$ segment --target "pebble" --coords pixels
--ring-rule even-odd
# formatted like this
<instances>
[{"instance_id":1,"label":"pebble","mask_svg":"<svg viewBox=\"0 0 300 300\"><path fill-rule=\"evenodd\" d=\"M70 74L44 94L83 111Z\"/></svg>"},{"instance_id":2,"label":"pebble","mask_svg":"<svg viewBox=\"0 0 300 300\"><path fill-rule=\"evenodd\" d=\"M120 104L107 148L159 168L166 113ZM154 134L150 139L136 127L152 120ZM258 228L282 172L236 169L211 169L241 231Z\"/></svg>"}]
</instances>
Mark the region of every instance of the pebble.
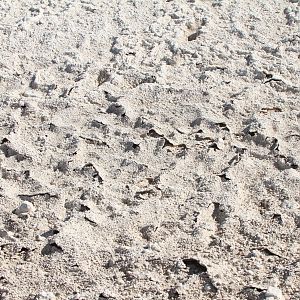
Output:
<instances>
[{"instance_id":1,"label":"pebble","mask_svg":"<svg viewBox=\"0 0 300 300\"><path fill-rule=\"evenodd\" d=\"M18 208L15 209L14 213L18 215L31 214L35 210L34 206L31 202L27 201L23 201Z\"/></svg>"},{"instance_id":2,"label":"pebble","mask_svg":"<svg viewBox=\"0 0 300 300\"><path fill-rule=\"evenodd\" d=\"M181 270L185 270L186 268L186 266L182 260L178 260L176 263L176 269Z\"/></svg>"},{"instance_id":3,"label":"pebble","mask_svg":"<svg viewBox=\"0 0 300 300\"><path fill-rule=\"evenodd\" d=\"M283 300L285 299L283 295L281 290L277 287L271 286L270 285L265 294L265 299L268 300Z\"/></svg>"},{"instance_id":4,"label":"pebble","mask_svg":"<svg viewBox=\"0 0 300 300\"><path fill-rule=\"evenodd\" d=\"M160 246L158 244L154 243L150 244L150 249L151 249L155 251L160 252L161 250Z\"/></svg>"},{"instance_id":5,"label":"pebble","mask_svg":"<svg viewBox=\"0 0 300 300\"><path fill-rule=\"evenodd\" d=\"M148 243L144 248L148 250L151 250L159 252L161 251L161 249L158 244L154 243Z\"/></svg>"},{"instance_id":6,"label":"pebble","mask_svg":"<svg viewBox=\"0 0 300 300\"><path fill-rule=\"evenodd\" d=\"M3 230L5 229L0 229L0 238L1 238L8 240L13 241L17 240L13 237L13 233L9 231Z\"/></svg>"},{"instance_id":7,"label":"pebble","mask_svg":"<svg viewBox=\"0 0 300 300\"><path fill-rule=\"evenodd\" d=\"M24 97L35 97L39 96L35 93L29 90L27 92L26 90L23 94Z\"/></svg>"},{"instance_id":8,"label":"pebble","mask_svg":"<svg viewBox=\"0 0 300 300\"><path fill-rule=\"evenodd\" d=\"M36 299L39 300L56 300L56 296L53 294L55 293L42 291L41 293L36 296Z\"/></svg>"},{"instance_id":9,"label":"pebble","mask_svg":"<svg viewBox=\"0 0 300 300\"><path fill-rule=\"evenodd\" d=\"M223 150L225 147L225 143L223 139L222 138L218 138L215 143L216 143L217 147L221 150Z\"/></svg>"},{"instance_id":10,"label":"pebble","mask_svg":"<svg viewBox=\"0 0 300 300\"><path fill-rule=\"evenodd\" d=\"M204 290L207 292L211 292L214 288L212 284L210 283L206 283L204 286Z\"/></svg>"},{"instance_id":11,"label":"pebble","mask_svg":"<svg viewBox=\"0 0 300 300\"><path fill-rule=\"evenodd\" d=\"M46 237L40 235L36 235L35 237L36 241L45 241L46 239Z\"/></svg>"}]
</instances>

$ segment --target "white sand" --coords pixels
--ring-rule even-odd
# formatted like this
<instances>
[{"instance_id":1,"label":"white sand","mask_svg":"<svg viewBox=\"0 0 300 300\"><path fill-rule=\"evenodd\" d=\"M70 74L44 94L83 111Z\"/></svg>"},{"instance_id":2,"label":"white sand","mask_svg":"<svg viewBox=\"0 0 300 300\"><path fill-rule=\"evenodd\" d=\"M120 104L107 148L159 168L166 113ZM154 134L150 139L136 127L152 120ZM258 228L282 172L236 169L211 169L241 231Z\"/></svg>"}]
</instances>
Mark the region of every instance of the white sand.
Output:
<instances>
[{"instance_id":1,"label":"white sand","mask_svg":"<svg viewBox=\"0 0 300 300\"><path fill-rule=\"evenodd\" d=\"M71 300L176 299L180 300L235 299L261 300L300 299L300 142L300 25L298 0L202 0L0 0L0 7L0 176L0 300Z\"/></svg>"}]
</instances>

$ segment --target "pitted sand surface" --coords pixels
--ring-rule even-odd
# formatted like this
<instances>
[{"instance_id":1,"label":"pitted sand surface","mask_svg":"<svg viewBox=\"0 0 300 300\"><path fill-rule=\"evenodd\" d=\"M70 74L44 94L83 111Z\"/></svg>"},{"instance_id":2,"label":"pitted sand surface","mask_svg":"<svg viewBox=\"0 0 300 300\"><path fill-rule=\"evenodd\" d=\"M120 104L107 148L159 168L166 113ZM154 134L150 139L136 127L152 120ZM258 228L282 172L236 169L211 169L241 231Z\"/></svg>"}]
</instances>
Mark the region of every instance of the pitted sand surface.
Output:
<instances>
[{"instance_id":1,"label":"pitted sand surface","mask_svg":"<svg viewBox=\"0 0 300 300\"><path fill-rule=\"evenodd\" d=\"M300 69L299 0L244 0L240 1L218 0L158 0L154 1L138 0L1 0L0 6L0 299L7 300L127 300L203 299L296 300L300 298L300 228Z\"/></svg>"}]
</instances>

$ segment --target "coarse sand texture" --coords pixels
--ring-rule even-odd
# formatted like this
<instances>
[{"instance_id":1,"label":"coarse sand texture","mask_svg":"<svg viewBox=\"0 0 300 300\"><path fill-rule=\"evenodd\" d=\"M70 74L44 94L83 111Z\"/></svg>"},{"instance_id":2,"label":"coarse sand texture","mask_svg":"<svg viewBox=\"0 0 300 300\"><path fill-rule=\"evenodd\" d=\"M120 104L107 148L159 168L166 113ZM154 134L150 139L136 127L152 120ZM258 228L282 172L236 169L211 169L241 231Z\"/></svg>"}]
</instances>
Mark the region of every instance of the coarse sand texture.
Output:
<instances>
[{"instance_id":1,"label":"coarse sand texture","mask_svg":"<svg viewBox=\"0 0 300 300\"><path fill-rule=\"evenodd\" d=\"M300 300L300 0L0 0L0 300Z\"/></svg>"}]
</instances>

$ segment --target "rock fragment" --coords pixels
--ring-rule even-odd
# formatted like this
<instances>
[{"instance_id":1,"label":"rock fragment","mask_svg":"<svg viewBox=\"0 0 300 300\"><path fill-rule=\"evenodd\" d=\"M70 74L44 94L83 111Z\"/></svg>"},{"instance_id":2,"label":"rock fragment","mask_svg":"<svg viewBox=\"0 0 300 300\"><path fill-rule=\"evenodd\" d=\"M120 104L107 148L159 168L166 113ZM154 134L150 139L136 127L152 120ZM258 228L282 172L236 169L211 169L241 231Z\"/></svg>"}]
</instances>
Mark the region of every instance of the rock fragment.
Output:
<instances>
[{"instance_id":1,"label":"rock fragment","mask_svg":"<svg viewBox=\"0 0 300 300\"><path fill-rule=\"evenodd\" d=\"M1 238L11 241L15 241L15 238L13 237L13 233L4 229L0 229L0 238Z\"/></svg>"},{"instance_id":2,"label":"rock fragment","mask_svg":"<svg viewBox=\"0 0 300 300\"><path fill-rule=\"evenodd\" d=\"M20 216L26 214L30 214L34 212L35 211L35 207L34 206L31 202L27 201L23 201L18 208L17 207L14 211L15 214Z\"/></svg>"},{"instance_id":3,"label":"rock fragment","mask_svg":"<svg viewBox=\"0 0 300 300\"><path fill-rule=\"evenodd\" d=\"M282 292L278 287L270 286L269 287L266 292L265 295L265 299L268 300L285 300L284 296L283 296Z\"/></svg>"},{"instance_id":4,"label":"rock fragment","mask_svg":"<svg viewBox=\"0 0 300 300\"><path fill-rule=\"evenodd\" d=\"M53 294L55 293L42 291L41 293L37 295L34 299L37 300L56 300L56 296Z\"/></svg>"}]
</instances>

